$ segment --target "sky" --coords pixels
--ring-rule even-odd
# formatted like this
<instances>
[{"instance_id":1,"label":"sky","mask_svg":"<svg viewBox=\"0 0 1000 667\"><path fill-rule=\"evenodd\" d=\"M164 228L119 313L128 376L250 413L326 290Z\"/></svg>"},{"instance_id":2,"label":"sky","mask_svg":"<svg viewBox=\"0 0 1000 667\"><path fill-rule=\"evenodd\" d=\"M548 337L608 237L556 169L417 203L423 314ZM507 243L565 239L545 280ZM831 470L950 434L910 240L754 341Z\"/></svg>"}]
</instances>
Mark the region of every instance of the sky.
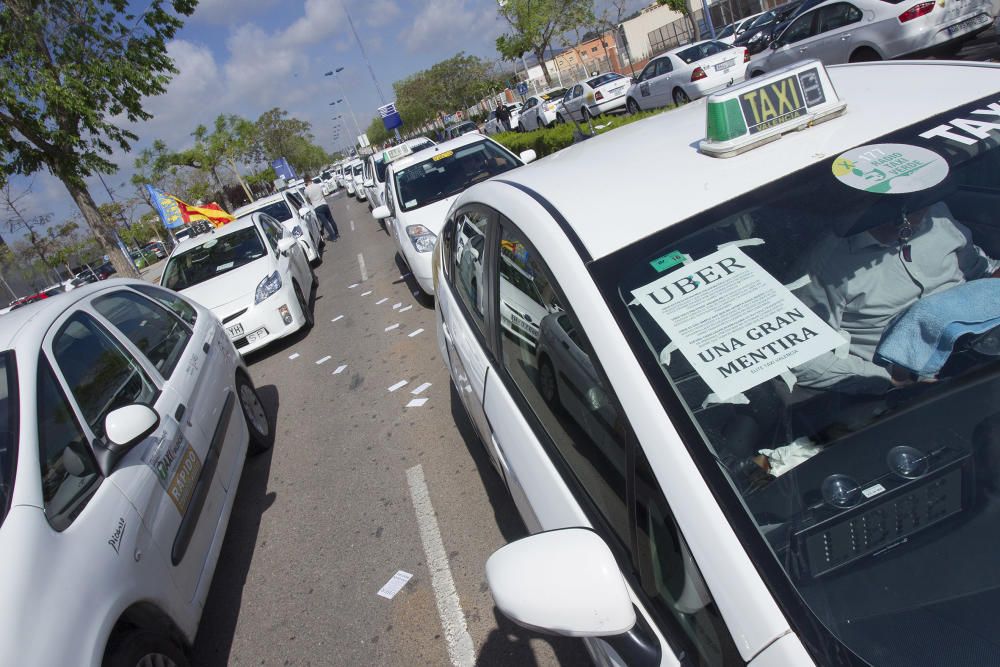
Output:
<instances>
[{"instance_id":1,"label":"sky","mask_svg":"<svg viewBox=\"0 0 1000 667\"><path fill-rule=\"evenodd\" d=\"M363 132L383 102L351 30L343 7L349 12L386 103L393 101L392 83L461 52L492 60L498 59L494 41L508 26L497 14L497 0L201 0L195 12L167 46L178 70L164 95L147 99L146 109L154 118L139 124L124 124L140 137L129 153L118 150L109 158L120 166L117 173L104 178L110 186L127 197L134 193L129 181L135 156L155 139L163 139L171 149L180 150L193 144L190 134L198 124L210 125L219 113L236 114L252 119L275 106L311 123L315 141L330 151L341 149L358 134L345 103L330 107L329 102L346 97ZM32 214L51 213L56 224L77 213L62 183L46 173L38 173L31 179L14 179L15 187L23 188L32 180L32 193L23 199ZM98 204L109 199L97 178L88 182ZM342 115L345 122L338 144L332 139L335 115ZM343 66L336 79L323 73ZM648 3L644 0L631 0L632 10Z\"/></svg>"}]
</instances>

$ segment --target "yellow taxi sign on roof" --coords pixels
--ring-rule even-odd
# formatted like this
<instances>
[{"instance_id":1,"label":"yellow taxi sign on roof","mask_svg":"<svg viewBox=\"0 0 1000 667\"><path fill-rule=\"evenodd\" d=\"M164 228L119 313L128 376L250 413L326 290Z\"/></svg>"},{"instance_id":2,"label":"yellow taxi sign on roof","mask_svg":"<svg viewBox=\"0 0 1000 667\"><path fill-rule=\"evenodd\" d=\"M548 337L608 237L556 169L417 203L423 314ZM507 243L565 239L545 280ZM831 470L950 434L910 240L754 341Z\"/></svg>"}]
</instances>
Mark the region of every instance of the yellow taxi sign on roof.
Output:
<instances>
[{"instance_id":1,"label":"yellow taxi sign on roof","mask_svg":"<svg viewBox=\"0 0 1000 667\"><path fill-rule=\"evenodd\" d=\"M730 157L777 139L784 133L802 129L842 114L846 109L846 103L840 100L823 65L818 60L811 60L778 70L768 75L752 79L741 85L709 96L707 103L707 136L699 144L699 150L704 154L716 157Z\"/></svg>"}]
</instances>

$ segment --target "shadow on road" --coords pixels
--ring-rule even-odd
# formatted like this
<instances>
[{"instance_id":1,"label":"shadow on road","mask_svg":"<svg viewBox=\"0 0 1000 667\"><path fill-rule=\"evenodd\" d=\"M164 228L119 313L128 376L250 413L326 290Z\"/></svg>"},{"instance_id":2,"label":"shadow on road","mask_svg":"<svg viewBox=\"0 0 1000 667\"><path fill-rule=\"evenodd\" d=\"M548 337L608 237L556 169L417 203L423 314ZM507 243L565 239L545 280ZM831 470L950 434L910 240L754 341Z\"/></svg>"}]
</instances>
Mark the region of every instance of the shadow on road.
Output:
<instances>
[{"instance_id":1,"label":"shadow on road","mask_svg":"<svg viewBox=\"0 0 1000 667\"><path fill-rule=\"evenodd\" d=\"M237 492L227 531L192 652L192 664L202 667L221 667L228 664L243 595L243 590L253 557L263 513L269 509L276 499L275 492L267 492L273 449L247 458ZM269 416L272 430L276 427L279 404L278 390L272 385L257 387L258 394Z\"/></svg>"},{"instance_id":2,"label":"shadow on road","mask_svg":"<svg viewBox=\"0 0 1000 667\"><path fill-rule=\"evenodd\" d=\"M434 310L434 297L430 296L423 292L405 261L397 252L394 256L394 261L403 279L397 278L392 280L392 284L405 284L417 303L424 308Z\"/></svg>"}]
</instances>

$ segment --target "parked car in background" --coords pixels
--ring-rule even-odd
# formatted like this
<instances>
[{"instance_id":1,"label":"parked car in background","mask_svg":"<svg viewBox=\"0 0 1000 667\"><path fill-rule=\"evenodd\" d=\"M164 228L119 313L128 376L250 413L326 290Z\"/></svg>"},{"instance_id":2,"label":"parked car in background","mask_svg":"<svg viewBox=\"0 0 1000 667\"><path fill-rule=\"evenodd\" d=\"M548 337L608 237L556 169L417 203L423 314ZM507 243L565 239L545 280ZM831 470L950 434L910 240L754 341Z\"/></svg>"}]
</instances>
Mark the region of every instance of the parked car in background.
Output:
<instances>
[{"instance_id":1,"label":"parked car in background","mask_svg":"<svg viewBox=\"0 0 1000 667\"><path fill-rule=\"evenodd\" d=\"M313 314L310 307L312 292L317 282L302 248L293 235L265 211L250 212L223 226L196 236L182 244L171 255L159 281L162 286L175 290L210 309L222 323L235 348L244 355L313 324Z\"/></svg>"},{"instance_id":2,"label":"parked car in background","mask_svg":"<svg viewBox=\"0 0 1000 667\"><path fill-rule=\"evenodd\" d=\"M673 49L649 61L629 89L627 106L630 113L666 106L670 104L682 104L743 81L745 74L745 64L751 59L746 49L711 40L707 40Z\"/></svg>"},{"instance_id":3,"label":"parked car in background","mask_svg":"<svg viewBox=\"0 0 1000 667\"><path fill-rule=\"evenodd\" d=\"M544 127L550 127L555 123L559 106L567 91L565 88L556 88L529 97L522 106L517 127L519 131L530 131Z\"/></svg>"},{"instance_id":4,"label":"parked car in background","mask_svg":"<svg viewBox=\"0 0 1000 667\"><path fill-rule=\"evenodd\" d=\"M307 258L310 263L318 262L320 258L321 235L317 216L311 205L307 204L299 194L290 190L284 190L272 195L258 200L233 212L237 219L257 211L262 212L281 223L302 246Z\"/></svg>"},{"instance_id":5,"label":"parked car in background","mask_svg":"<svg viewBox=\"0 0 1000 667\"><path fill-rule=\"evenodd\" d=\"M566 92L557 111L557 122L568 122L573 119L583 122L605 113L625 110L630 80L621 74L610 72L577 83Z\"/></svg>"},{"instance_id":6,"label":"parked car in background","mask_svg":"<svg viewBox=\"0 0 1000 667\"><path fill-rule=\"evenodd\" d=\"M479 130L477 126L473 121L469 120L445 127L444 131L445 139L453 139L470 132L478 132Z\"/></svg>"},{"instance_id":7,"label":"parked car in background","mask_svg":"<svg viewBox=\"0 0 1000 667\"><path fill-rule=\"evenodd\" d=\"M762 13L757 13L738 20L731 23L715 36L717 40L728 44L733 44L734 40L740 36L743 32Z\"/></svg>"},{"instance_id":8,"label":"parked car in background","mask_svg":"<svg viewBox=\"0 0 1000 667\"><path fill-rule=\"evenodd\" d=\"M489 135L498 134L507 131L497 117L497 109L490 112L483 126L483 133ZM504 104L509 114L509 118L508 125L511 130L517 129L521 107L521 103Z\"/></svg>"},{"instance_id":9,"label":"parked car in background","mask_svg":"<svg viewBox=\"0 0 1000 667\"><path fill-rule=\"evenodd\" d=\"M803 0L794 0L763 13L748 26L744 30L742 34L733 41L733 46L746 47L752 56L759 53L768 47L775 35L783 26L786 21L797 11Z\"/></svg>"},{"instance_id":10,"label":"parked car in background","mask_svg":"<svg viewBox=\"0 0 1000 667\"><path fill-rule=\"evenodd\" d=\"M947 52L981 31L988 29L993 21L991 0L969 0L938 6L934 1L914 0L893 4L878 0L827 0L791 20L764 52L752 60L747 69L748 76L755 77L805 59L817 59L825 65L891 59L926 53Z\"/></svg>"},{"instance_id":11,"label":"parked car in background","mask_svg":"<svg viewBox=\"0 0 1000 667\"><path fill-rule=\"evenodd\" d=\"M143 246L143 250L147 252L151 252L155 255L157 259L163 259L167 257L168 253L163 243L158 241L152 241Z\"/></svg>"}]
</instances>

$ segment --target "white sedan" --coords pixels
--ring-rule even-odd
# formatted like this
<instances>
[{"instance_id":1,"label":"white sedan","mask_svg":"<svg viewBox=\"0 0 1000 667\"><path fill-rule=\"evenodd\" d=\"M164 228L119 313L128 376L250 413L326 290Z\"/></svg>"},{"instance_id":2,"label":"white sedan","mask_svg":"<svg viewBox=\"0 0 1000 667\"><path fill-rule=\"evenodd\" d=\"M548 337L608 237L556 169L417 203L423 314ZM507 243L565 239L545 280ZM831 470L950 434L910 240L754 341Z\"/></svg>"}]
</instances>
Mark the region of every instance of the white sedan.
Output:
<instances>
[{"instance_id":1,"label":"white sedan","mask_svg":"<svg viewBox=\"0 0 1000 667\"><path fill-rule=\"evenodd\" d=\"M829 0L796 17L764 51L754 58L747 69L749 77L754 77L802 60L815 58L827 65L908 57L944 52L957 46L975 34L989 28L992 22L993 0L971 0L943 3L925 0L914 0L893 4L878 0Z\"/></svg>"},{"instance_id":2,"label":"white sedan","mask_svg":"<svg viewBox=\"0 0 1000 667\"><path fill-rule=\"evenodd\" d=\"M583 639L597 665L747 665L751 667L866 664L916 667L996 662L997 639L1000 430L1000 271L1000 66L985 63L913 62L846 65L828 69L815 59L735 86L695 104L600 135L559 154L467 189L453 204L436 245L435 275L439 349L470 422L531 535L499 549L484 566L497 610L525 628ZM650 208L650 192L665 204ZM504 317L515 308L524 322Z\"/></svg>"},{"instance_id":3,"label":"white sedan","mask_svg":"<svg viewBox=\"0 0 1000 667\"><path fill-rule=\"evenodd\" d=\"M743 47L736 47L716 41L706 40L674 49L652 59L638 76L628 91L627 107L630 114L674 104L680 105L744 81L745 66L750 60L749 52Z\"/></svg>"},{"instance_id":4,"label":"white sedan","mask_svg":"<svg viewBox=\"0 0 1000 667\"><path fill-rule=\"evenodd\" d=\"M5 315L0 326L0 546L5 564L0 575L0 598L7 607L0 629L5 664L104 667L186 666L219 557L247 454L265 451L273 444L274 431L245 367L216 318L208 310L171 291L140 281L113 279L80 288Z\"/></svg>"},{"instance_id":5,"label":"white sedan","mask_svg":"<svg viewBox=\"0 0 1000 667\"><path fill-rule=\"evenodd\" d=\"M611 72L577 83L568 90L563 99L556 118L560 122L569 122L572 118L583 122L606 113L625 109L630 80L622 75Z\"/></svg>"},{"instance_id":6,"label":"white sedan","mask_svg":"<svg viewBox=\"0 0 1000 667\"><path fill-rule=\"evenodd\" d=\"M558 110L562 100L567 91L564 87L550 90L530 97L525 101L521 108L518 120L517 129L523 132L535 130L544 127L550 127L556 122Z\"/></svg>"},{"instance_id":7,"label":"white sedan","mask_svg":"<svg viewBox=\"0 0 1000 667\"><path fill-rule=\"evenodd\" d=\"M310 263L317 263L321 257L320 250L322 239L317 216L311 205L306 203L304 196L290 189L285 189L273 195L259 199L234 211L234 216L240 218L255 212L261 212L276 220L298 241Z\"/></svg>"},{"instance_id":8,"label":"white sedan","mask_svg":"<svg viewBox=\"0 0 1000 667\"><path fill-rule=\"evenodd\" d=\"M171 255L160 279L161 285L177 291L210 309L221 322L237 350L245 355L314 323L310 303L316 279L300 245L272 218L264 213L253 213L180 244Z\"/></svg>"},{"instance_id":9,"label":"white sedan","mask_svg":"<svg viewBox=\"0 0 1000 667\"><path fill-rule=\"evenodd\" d=\"M434 245L450 204L470 185L509 171L535 158L534 150L526 151L519 157L488 137L474 133L469 133L396 160L389 165L386 180L386 205L374 209L373 217L384 220L394 239L399 253L408 266L420 288L428 295L434 295L431 261Z\"/></svg>"}]
</instances>

